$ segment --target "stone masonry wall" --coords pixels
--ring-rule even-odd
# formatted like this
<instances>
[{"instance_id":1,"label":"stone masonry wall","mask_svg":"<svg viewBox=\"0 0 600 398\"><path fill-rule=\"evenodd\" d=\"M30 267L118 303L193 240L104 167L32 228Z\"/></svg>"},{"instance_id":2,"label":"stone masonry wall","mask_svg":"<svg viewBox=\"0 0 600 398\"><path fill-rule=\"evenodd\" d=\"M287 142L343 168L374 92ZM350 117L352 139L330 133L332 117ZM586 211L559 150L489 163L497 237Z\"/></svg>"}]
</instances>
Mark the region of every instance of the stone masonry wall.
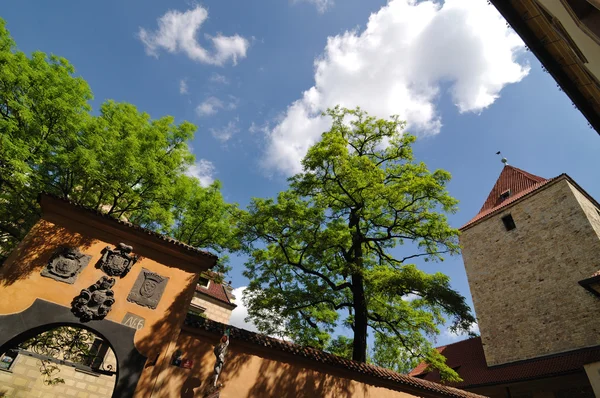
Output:
<instances>
[{"instance_id":1,"label":"stone masonry wall","mask_svg":"<svg viewBox=\"0 0 600 398\"><path fill-rule=\"evenodd\" d=\"M463 247L463 257L476 312L487 362L490 366L552 354L600 344L600 316L596 316L600 301L579 286L578 281L588 277L600 268L600 216L591 202L566 180L562 179L537 192L524 200L508 207L500 213L463 231L460 240ZM517 228L507 232L500 218L511 213ZM595 222L595 229L590 222Z\"/></svg>"},{"instance_id":2,"label":"stone masonry wall","mask_svg":"<svg viewBox=\"0 0 600 398\"><path fill-rule=\"evenodd\" d=\"M50 386L45 384L40 371L40 361L32 357L19 355L16 359L10 371L0 370L0 397L13 398L27 398L32 397L55 398L108 398L112 396L115 383L115 376L98 375L81 372L70 366L57 365L61 370L53 376L62 378L66 382Z\"/></svg>"},{"instance_id":3,"label":"stone masonry wall","mask_svg":"<svg viewBox=\"0 0 600 398\"><path fill-rule=\"evenodd\" d=\"M230 308L226 307L224 303L212 298L205 295L196 293L193 298L191 302L194 305L202 307L206 309L205 314L208 319L221 323L228 324L232 311Z\"/></svg>"}]
</instances>

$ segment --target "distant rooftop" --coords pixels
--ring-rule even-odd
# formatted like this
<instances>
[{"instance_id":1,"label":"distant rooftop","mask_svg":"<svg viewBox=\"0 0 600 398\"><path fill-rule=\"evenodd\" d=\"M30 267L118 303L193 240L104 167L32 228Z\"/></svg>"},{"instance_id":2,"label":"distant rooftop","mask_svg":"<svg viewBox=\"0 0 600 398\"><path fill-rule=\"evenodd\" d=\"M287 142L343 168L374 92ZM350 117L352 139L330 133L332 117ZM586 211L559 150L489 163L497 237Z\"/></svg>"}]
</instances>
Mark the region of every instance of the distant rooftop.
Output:
<instances>
[{"instance_id":1,"label":"distant rooftop","mask_svg":"<svg viewBox=\"0 0 600 398\"><path fill-rule=\"evenodd\" d=\"M438 347L437 350L446 357L448 366L456 370L464 381L457 383L452 383L453 386L461 388L469 388L535 379L555 376L582 371L584 364L600 361L600 346L591 347L563 353L491 367L487 366L480 336L444 346ZM408 374L428 381L439 382L440 376L438 371L427 371L426 363L422 363Z\"/></svg>"}]
</instances>

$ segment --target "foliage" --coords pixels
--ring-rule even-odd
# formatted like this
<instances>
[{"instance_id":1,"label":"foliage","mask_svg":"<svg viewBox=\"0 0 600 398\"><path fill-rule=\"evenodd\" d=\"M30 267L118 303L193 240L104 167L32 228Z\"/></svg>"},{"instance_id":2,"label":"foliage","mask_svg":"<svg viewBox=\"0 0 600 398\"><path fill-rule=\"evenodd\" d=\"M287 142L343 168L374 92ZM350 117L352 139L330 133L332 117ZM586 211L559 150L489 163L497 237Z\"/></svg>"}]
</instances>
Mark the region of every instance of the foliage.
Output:
<instances>
[{"instance_id":1,"label":"foliage","mask_svg":"<svg viewBox=\"0 0 600 398\"><path fill-rule=\"evenodd\" d=\"M353 345L353 339L342 335L340 335L330 341L326 349L329 353L348 359L352 359Z\"/></svg>"},{"instance_id":2,"label":"foliage","mask_svg":"<svg viewBox=\"0 0 600 398\"><path fill-rule=\"evenodd\" d=\"M444 364L444 358L430 346L428 338L440 332L438 326L450 320L452 330L466 331L474 321L464 297L451 288L448 277L440 273L430 275L418 269L411 261L419 256L429 260L442 260L442 253L458 253L457 230L449 226L444 212L455 212L457 201L445 190L451 175L443 170L429 171L425 165L414 161L411 146L415 137L402 131L404 124L396 116L388 120L374 118L359 109L351 110L337 107L326 112L333 122L330 131L323 133L321 141L311 147L303 161L303 172L289 178L290 188L280 193L276 199L254 199L242 221L241 229L249 256L244 274L251 280L245 295L250 318L263 333L285 335L298 343L321 348L327 348L335 327L342 325L352 330L352 359L363 362L367 360L367 331L375 332L374 361L393 368L403 369L404 352L393 357L380 355L385 348L398 344L413 358L426 360L448 380L457 379L457 374ZM347 341L338 339L332 349L339 350Z\"/></svg>"},{"instance_id":3,"label":"foliage","mask_svg":"<svg viewBox=\"0 0 600 398\"><path fill-rule=\"evenodd\" d=\"M74 67L64 58L35 51L30 57L18 50L0 18L0 257L5 256L23 237L40 216L37 195L43 191L104 212L117 218L125 218L134 223L176 237L185 243L219 252L237 247L232 232L236 207L225 202L221 194L219 181L207 188L201 187L198 180L185 174L194 161L187 143L192 139L196 127L187 121L177 124L171 116L153 119L130 104L108 101L102 104L97 115L90 114L91 91L84 79L75 76Z\"/></svg>"}]
</instances>

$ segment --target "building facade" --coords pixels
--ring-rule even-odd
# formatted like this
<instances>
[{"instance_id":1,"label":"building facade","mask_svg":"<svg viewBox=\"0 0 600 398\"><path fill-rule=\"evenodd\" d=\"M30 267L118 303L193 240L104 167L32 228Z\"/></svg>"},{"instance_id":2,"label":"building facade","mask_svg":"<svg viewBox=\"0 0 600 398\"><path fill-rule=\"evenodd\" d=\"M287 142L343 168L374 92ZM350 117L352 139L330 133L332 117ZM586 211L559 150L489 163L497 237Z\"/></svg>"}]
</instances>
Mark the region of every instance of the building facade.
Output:
<instances>
[{"instance_id":1,"label":"building facade","mask_svg":"<svg viewBox=\"0 0 600 398\"><path fill-rule=\"evenodd\" d=\"M1 397L153 398L217 398L311 397L482 398L478 394L405 375L241 329L211 319L208 302L213 299L230 311L233 306L230 288L206 279L217 260L216 256L122 220L118 220L60 198L41 195L42 217L0 268L0 354L0 393ZM63 350L56 355L31 348L30 341L59 327L86 330L101 339L84 339L86 351L95 351L88 360L75 358L64 349L68 344L55 344ZM65 383L45 383L39 367L39 360L65 367L55 376L62 375ZM105 364L113 365L114 373L104 374ZM42 348L50 348L53 344L42 344ZM230 313L221 314L223 322ZM105 342L107 350L100 349Z\"/></svg>"},{"instance_id":2,"label":"building facade","mask_svg":"<svg viewBox=\"0 0 600 398\"><path fill-rule=\"evenodd\" d=\"M566 93L596 131L600 134L600 0L490 0L510 24L557 82L561 89Z\"/></svg>"},{"instance_id":3,"label":"building facade","mask_svg":"<svg viewBox=\"0 0 600 398\"><path fill-rule=\"evenodd\" d=\"M228 324L233 310L236 308L235 299L232 292L232 288L230 283L220 283L215 280L222 279L213 273L206 273L200 276L195 292L190 304L189 312L193 314L205 317L211 320L226 324Z\"/></svg>"},{"instance_id":4,"label":"building facade","mask_svg":"<svg viewBox=\"0 0 600 398\"><path fill-rule=\"evenodd\" d=\"M479 213L461 229L460 239L464 261L481 337L438 348L448 359L449 366L456 366L464 381L460 386L495 397L510 397L519 391L519 397L594 397L592 386L600 382L600 374L591 370L600 366L600 299L579 283L589 280L600 268L600 205L566 174L550 179L542 178L506 164ZM421 366L410 373L431 380L438 377Z\"/></svg>"}]
</instances>

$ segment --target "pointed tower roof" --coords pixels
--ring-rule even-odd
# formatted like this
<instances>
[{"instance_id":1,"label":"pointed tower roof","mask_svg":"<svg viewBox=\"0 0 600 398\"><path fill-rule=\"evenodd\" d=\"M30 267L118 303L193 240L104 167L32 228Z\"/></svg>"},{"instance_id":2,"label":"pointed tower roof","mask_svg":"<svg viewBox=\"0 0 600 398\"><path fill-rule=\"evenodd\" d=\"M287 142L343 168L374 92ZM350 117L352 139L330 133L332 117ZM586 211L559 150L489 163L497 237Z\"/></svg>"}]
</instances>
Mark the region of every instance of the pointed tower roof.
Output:
<instances>
[{"instance_id":1,"label":"pointed tower roof","mask_svg":"<svg viewBox=\"0 0 600 398\"><path fill-rule=\"evenodd\" d=\"M492 213L493 213L518 199L548 183L551 179L546 179L509 165L505 165L495 184L482 207L476 216L459 229L464 229L479 220Z\"/></svg>"}]
</instances>

